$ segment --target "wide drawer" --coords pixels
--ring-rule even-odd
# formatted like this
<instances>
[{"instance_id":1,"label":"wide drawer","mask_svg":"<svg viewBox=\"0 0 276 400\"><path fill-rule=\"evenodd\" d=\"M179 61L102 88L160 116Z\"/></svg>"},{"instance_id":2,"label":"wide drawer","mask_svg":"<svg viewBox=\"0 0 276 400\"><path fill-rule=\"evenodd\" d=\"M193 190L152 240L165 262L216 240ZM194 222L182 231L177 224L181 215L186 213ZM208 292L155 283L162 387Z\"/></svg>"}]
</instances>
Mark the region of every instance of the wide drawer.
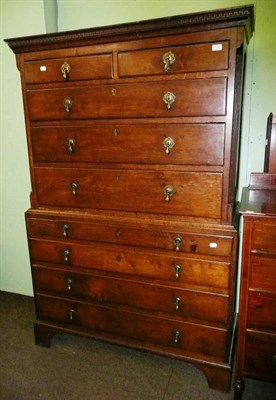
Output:
<instances>
[{"instance_id":1,"label":"wide drawer","mask_svg":"<svg viewBox=\"0 0 276 400\"><path fill-rule=\"evenodd\" d=\"M216 262L212 260L199 259L191 256L187 257L176 255L171 255L165 252L133 249L128 249L124 247L98 244L89 245L83 243L63 241L45 240L30 238L29 243L30 256L33 263L44 262L58 264L85 269L106 271L131 275L148 277L181 283L196 287L199 286L203 287L220 289L224 292L228 292L229 288L229 263L225 262Z\"/></svg>"},{"instance_id":2,"label":"wide drawer","mask_svg":"<svg viewBox=\"0 0 276 400\"><path fill-rule=\"evenodd\" d=\"M28 61L23 64L23 72L26 84L39 83L62 82L96 79L112 78L113 74L112 67L112 54L98 54L96 55L91 55L76 57L66 57L54 59L45 59L37 61Z\"/></svg>"},{"instance_id":3,"label":"wide drawer","mask_svg":"<svg viewBox=\"0 0 276 400\"><path fill-rule=\"evenodd\" d=\"M228 314L228 296L185 289L179 287L167 286L162 285L143 280L132 280L122 277L92 275L88 274L74 272L72 269L57 269L33 266L32 272L34 284L34 289L36 293L43 292L56 294L62 296L71 296L96 301L106 305L121 305L121 306L154 311L160 313L167 313L190 320L208 321L218 324L222 326L226 325Z\"/></svg>"},{"instance_id":4,"label":"wide drawer","mask_svg":"<svg viewBox=\"0 0 276 400\"><path fill-rule=\"evenodd\" d=\"M36 296L37 316L40 320L54 321L61 323L79 327L86 328L95 332L112 334L121 337L129 338L138 340L176 348L182 352L186 351L224 359L227 336L227 331L223 329L188 323L157 317L151 314L144 314L131 312L117 308L110 308L102 306L95 306L87 303L54 297L40 295Z\"/></svg>"},{"instance_id":5,"label":"wide drawer","mask_svg":"<svg viewBox=\"0 0 276 400\"><path fill-rule=\"evenodd\" d=\"M276 334L276 287L275 289L275 293L268 293L260 291L253 290L249 291L248 310L248 322L249 326L256 327L258 329L274 330Z\"/></svg>"},{"instance_id":6,"label":"wide drawer","mask_svg":"<svg viewBox=\"0 0 276 400\"><path fill-rule=\"evenodd\" d=\"M90 127L77 126L71 127L35 127L31 128L33 156L35 162L88 162L165 164L204 165L224 165L224 144L225 124L159 124L125 125L115 124L113 125L94 125Z\"/></svg>"},{"instance_id":7,"label":"wide drawer","mask_svg":"<svg viewBox=\"0 0 276 400\"><path fill-rule=\"evenodd\" d=\"M131 84L106 85L90 87L75 87L60 89L28 90L26 94L28 110L30 120L53 120L98 118L155 117L200 116L225 115L226 111L226 94L227 78L210 78L206 79L177 80Z\"/></svg>"},{"instance_id":8,"label":"wide drawer","mask_svg":"<svg viewBox=\"0 0 276 400\"><path fill-rule=\"evenodd\" d=\"M253 331L246 332L245 363L245 374L249 375L249 377L256 377L257 379L261 379L268 380L276 382L276 334L271 334Z\"/></svg>"},{"instance_id":9,"label":"wide drawer","mask_svg":"<svg viewBox=\"0 0 276 400\"><path fill-rule=\"evenodd\" d=\"M143 50L120 52L118 54L118 72L119 76L123 77L140 76L160 74L168 74L192 72L199 71L197 72L228 69L229 45L228 41L219 42L203 43L180 46L174 46L163 48L155 48Z\"/></svg>"},{"instance_id":10,"label":"wide drawer","mask_svg":"<svg viewBox=\"0 0 276 400\"><path fill-rule=\"evenodd\" d=\"M34 168L38 204L42 205L110 210L118 210L181 215L211 218L221 218L222 189L223 173L189 172L176 172L156 171L101 169L38 168Z\"/></svg>"},{"instance_id":11,"label":"wide drawer","mask_svg":"<svg viewBox=\"0 0 276 400\"><path fill-rule=\"evenodd\" d=\"M202 254L220 256L231 256L233 247L233 235L226 236L221 233L213 234L204 233L203 229L199 227L199 232L194 232L190 230L185 231L184 228L172 230L166 229L162 226L152 225L144 227L140 226L127 224L117 220L117 222L104 220L101 222L91 219L74 220L69 217L48 218L36 217L27 213L26 220L29 237L33 237L37 236L50 239L56 238L63 239L78 239L88 241L153 248L196 254Z\"/></svg>"},{"instance_id":12,"label":"wide drawer","mask_svg":"<svg viewBox=\"0 0 276 400\"><path fill-rule=\"evenodd\" d=\"M276 257L272 258L273 257L262 257L256 254L251 254L251 263L249 273L249 280L250 278L249 284L250 288L261 289L259 288L268 289L276 292Z\"/></svg>"},{"instance_id":13,"label":"wide drawer","mask_svg":"<svg viewBox=\"0 0 276 400\"><path fill-rule=\"evenodd\" d=\"M276 218L270 217L266 219L266 218L255 219L253 228L252 233L252 252L264 253L273 253L276 257Z\"/></svg>"}]
</instances>

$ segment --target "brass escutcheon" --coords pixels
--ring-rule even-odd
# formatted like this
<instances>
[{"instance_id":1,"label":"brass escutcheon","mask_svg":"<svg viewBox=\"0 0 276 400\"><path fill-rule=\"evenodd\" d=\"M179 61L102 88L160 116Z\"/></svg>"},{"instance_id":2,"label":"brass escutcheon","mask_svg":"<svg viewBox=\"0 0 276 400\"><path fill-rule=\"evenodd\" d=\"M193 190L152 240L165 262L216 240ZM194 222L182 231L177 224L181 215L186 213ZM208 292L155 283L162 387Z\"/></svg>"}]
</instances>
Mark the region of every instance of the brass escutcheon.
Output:
<instances>
[{"instance_id":1,"label":"brass escutcheon","mask_svg":"<svg viewBox=\"0 0 276 400\"><path fill-rule=\"evenodd\" d=\"M75 140L73 139L68 139L66 143L68 151L71 154L73 154L75 149Z\"/></svg>"},{"instance_id":2,"label":"brass escutcheon","mask_svg":"<svg viewBox=\"0 0 276 400\"><path fill-rule=\"evenodd\" d=\"M67 289L70 291L72 291L72 287L73 281L71 278L68 278L67 281Z\"/></svg>"},{"instance_id":3,"label":"brass escutcheon","mask_svg":"<svg viewBox=\"0 0 276 400\"><path fill-rule=\"evenodd\" d=\"M178 279L179 279L180 275L181 270L182 272L182 266L179 264L174 264L173 263L172 268L175 274L175 278Z\"/></svg>"},{"instance_id":4,"label":"brass escutcheon","mask_svg":"<svg viewBox=\"0 0 276 400\"><path fill-rule=\"evenodd\" d=\"M170 202L170 201L172 197L175 192L174 188L172 186L168 185L165 188L164 186L163 192L165 196L165 200L166 202Z\"/></svg>"},{"instance_id":5,"label":"brass escutcheon","mask_svg":"<svg viewBox=\"0 0 276 400\"><path fill-rule=\"evenodd\" d=\"M175 331L173 335L175 345L176 344L180 343L179 342L180 336L180 332L179 331Z\"/></svg>"},{"instance_id":6,"label":"brass escutcheon","mask_svg":"<svg viewBox=\"0 0 276 400\"><path fill-rule=\"evenodd\" d=\"M175 250L178 251L180 251L180 247L183 243L183 240L181 236L180 235L176 235L173 239L173 242L175 246Z\"/></svg>"},{"instance_id":7,"label":"brass escutcheon","mask_svg":"<svg viewBox=\"0 0 276 400\"><path fill-rule=\"evenodd\" d=\"M62 233L64 237L68 237L69 226L66 224L64 224L62 228Z\"/></svg>"},{"instance_id":8,"label":"brass escutcheon","mask_svg":"<svg viewBox=\"0 0 276 400\"><path fill-rule=\"evenodd\" d=\"M67 80L69 77L69 73L71 69L70 65L66 62L64 62L61 67L60 70L61 68L61 72L64 80Z\"/></svg>"},{"instance_id":9,"label":"brass escutcheon","mask_svg":"<svg viewBox=\"0 0 276 400\"><path fill-rule=\"evenodd\" d=\"M165 152L168 156L170 153L172 148L174 147L175 143L174 139L170 137L166 137L163 141L163 144L165 148Z\"/></svg>"},{"instance_id":10,"label":"brass escutcheon","mask_svg":"<svg viewBox=\"0 0 276 400\"><path fill-rule=\"evenodd\" d=\"M165 55L162 56L162 60L164 64L164 69L166 72L169 71L172 65L175 61L176 59L174 54L170 51L163 54Z\"/></svg>"},{"instance_id":11,"label":"brass escutcheon","mask_svg":"<svg viewBox=\"0 0 276 400\"><path fill-rule=\"evenodd\" d=\"M71 191L74 197L76 195L78 186L76 182L72 182L70 185Z\"/></svg>"},{"instance_id":12,"label":"brass escutcheon","mask_svg":"<svg viewBox=\"0 0 276 400\"><path fill-rule=\"evenodd\" d=\"M163 97L163 100L164 102L167 106L168 111L171 111L172 110L172 106L176 99L176 97L174 93L170 92L166 92Z\"/></svg>"},{"instance_id":13,"label":"brass escutcheon","mask_svg":"<svg viewBox=\"0 0 276 400\"><path fill-rule=\"evenodd\" d=\"M75 318L75 312L74 308L71 308L69 312L69 318L70 322L73 322Z\"/></svg>"},{"instance_id":14,"label":"brass escutcheon","mask_svg":"<svg viewBox=\"0 0 276 400\"><path fill-rule=\"evenodd\" d=\"M63 251L64 262L68 262L69 260L70 254L70 250L66 249Z\"/></svg>"},{"instance_id":15,"label":"brass escutcheon","mask_svg":"<svg viewBox=\"0 0 276 400\"><path fill-rule=\"evenodd\" d=\"M179 311L180 310L181 300L179 297L176 297L174 301L176 311Z\"/></svg>"},{"instance_id":16,"label":"brass escutcheon","mask_svg":"<svg viewBox=\"0 0 276 400\"><path fill-rule=\"evenodd\" d=\"M65 98L63 101L63 105L67 114L70 114L73 102L72 101L70 98Z\"/></svg>"}]
</instances>

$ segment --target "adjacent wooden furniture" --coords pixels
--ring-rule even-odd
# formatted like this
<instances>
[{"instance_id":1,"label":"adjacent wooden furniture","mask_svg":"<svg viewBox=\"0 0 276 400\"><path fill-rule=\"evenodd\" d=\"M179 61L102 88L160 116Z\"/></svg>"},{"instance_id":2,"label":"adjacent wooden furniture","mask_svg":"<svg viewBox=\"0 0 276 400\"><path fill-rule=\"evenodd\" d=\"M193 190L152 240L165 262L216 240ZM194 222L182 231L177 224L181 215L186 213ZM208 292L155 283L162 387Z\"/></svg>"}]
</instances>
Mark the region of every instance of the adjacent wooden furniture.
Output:
<instances>
[{"instance_id":1,"label":"adjacent wooden furniture","mask_svg":"<svg viewBox=\"0 0 276 400\"><path fill-rule=\"evenodd\" d=\"M238 336L235 388L235 400L241 400L244 387L244 378L250 378L266 380L276 383L276 260L276 174L261 173L251 175L250 187L244 189L242 198L241 211L244 220L243 235L243 247L239 313Z\"/></svg>"},{"instance_id":2,"label":"adjacent wooden furniture","mask_svg":"<svg viewBox=\"0 0 276 400\"><path fill-rule=\"evenodd\" d=\"M276 172L276 115L272 113L270 113L267 120L267 129L266 144L265 159L264 168L264 172L267 172L275 174Z\"/></svg>"},{"instance_id":3,"label":"adjacent wooden furniture","mask_svg":"<svg viewBox=\"0 0 276 400\"><path fill-rule=\"evenodd\" d=\"M32 183L31 207L26 216L36 309L35 333L36 343L49 345L53 334L72 333L146 350L192 362L206 374L210 386L228 391L230 385L233 336L235 325L234 301L236 269L237 235L233 222L236 183L244 53L253 29L253 6L238 8L79 31L6 40L16 54L18 68L21 72Z\"/></svg>"}]
</instances>

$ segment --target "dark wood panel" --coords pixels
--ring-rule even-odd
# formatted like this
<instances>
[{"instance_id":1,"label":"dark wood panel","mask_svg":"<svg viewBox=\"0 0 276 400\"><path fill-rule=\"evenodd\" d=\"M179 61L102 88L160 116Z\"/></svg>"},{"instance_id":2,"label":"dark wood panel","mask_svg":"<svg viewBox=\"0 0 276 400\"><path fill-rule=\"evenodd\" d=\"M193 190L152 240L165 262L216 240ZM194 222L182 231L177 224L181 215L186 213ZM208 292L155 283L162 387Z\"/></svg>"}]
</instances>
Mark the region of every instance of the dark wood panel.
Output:
<instances>
[{"instance_id":1,"label":"dark wood panel","mask_svg":"<svg viewBox=\"0 0 276 400\"><path fill-rule=\"evenodd\" d=\"M270 293L254 290L249 291L248 304L248 325L257 329L264 329L276 332L276 293Z\"/></svg>"},{"instance_id":2,"label":"dark wood panel","mask_svg":"<svg viewBox=\"0 0 276 400\"><path fill-rule=\"evenodd\" d=\"M33 262L45 262L83 268L105 271L169 280L179 284L183 283L194 287L199 286L220 289L227 292L229 289L229 282L230 266L228 262L218 262L211 260L178 255L174 255L146 250L130 249L121 246L107 246L103 244L96 244L90 245L83 243L74 242L36 239L29 239L29 245L30 255Z\"/></svg>"},{"instance_id":3,"label":"dark wood panel","mask_svg":"<svg viewBox=\"0 0 276 400\"><path fill-rule=\"evenodd\" d=\"M135 226L117 221L116 223L104 220L101 222L87 219L80 221L73 220L68 216L62 219L61 217L56 219L39 217L40 218L27 217L27 227L29 236L33 237L37 236L52 239L56 238L63 239L65 238L99 242L134 246L170 250L176 252L182 252L196 254L203 254L215 256L231 256L233 250L234 232L227 236L221 232L207 233L203 231L203 228L198 228L198 231L184 230L184 226L174 230L166 228L162 226L151 224L151 226Z\"/></svg>"},{"instance_id":4,"label":"dark wood panel","mask_svg":"<svg viewBox=\"0 0 276 400\"><path fill-rule=\"evenodd\" d=\"M118 210L183 215L211 218L220 218L221 214L222 188L222 174L218 173L147 171L100 169L89 169L35 168L35 175L38 201L41 205ZM71 185L76 185L75 195ZM171 197L166 194L166 190L172 193Z\"/></svg>"},{"instance_id":5,"label":"dark wood panel","mask_svg":"<svg viewBox=\"0 0 276 400\"><path fill-rule=\"evenodd\" d=\"M78 57L67 57L56 59L45 59L38 61L28 61L23 64L23 71L26 84L37 83L65 82L94 79L112 78L113 74L112 67L112 54L100 54L98 55L90 55Z\"/></svg>"},{"instance_id":6,"label":"dark wood panel","mask_svg":"<svg viewBox=\"0 0 276 400\"><path fill-rule=\"evenodd\" d=\"M266 333L250 331L246 336L245 353L245 374L258 379L262 379L271 381L276 383L276 335Z\"/></svg>"},{"instance_id":7,"label":"dark wood panel","mask_svg":"<svg viewBox=\"0 0 276 400\"><path fill-rule=\"evenodd\" d=\"M204 325L199 325L155 317L149 314L139 314L112 308L95 306L85 303L39 295L36 300L38 315L39 319L54 321L70 324L73 326L80 326L97 331L115 334L122 337L130 337L139 340L177 348L181 351L187 351L224 359L225 346L227 338L227 333L225 330L211 327Z\"/></svg>"},{"instance_id":8,"label":"dark wood panel","mask_svg":"<svg viewBox=\"0 0 276 400\"><path fill-rule=\"evenodd\" d=\"M226 115L226 94L227 78L211 78L209 79L200 79L165 81L145 83L104 85L100 86L76 88L33 90L27 91L27 106L30 120L58 120L100 118L165 117L188 116L203 116ZM166 93L174 93L175 99L170 110L163 99ZM69 99L72 105L70 112L66 112L64 104Z\"/></svg>"},{"instance_id":9,"label":"dark wood panel","mask_svg":"<svg viewBox=\"0 0 276 400\"><path fill-rule=\"evenodd\" d=\"M34 266L33 269L34 289L36 293L40 292L53 293L62 296L66 295L84 299L94 300L103 304L108 305L116 304L121 306L154 311L160 313L165 313L190 320L207 321L215 323L221 326L226 326L228 315L228 296L185 289L176 286L174 287L163 286L144 281L131 280L122 277L89 275L86 274L73 272L70 268L66 270L54 269Z\"/></svg>"},{"instance_id":10,"label":"dark wood panel","mask_svg":"<svg viewBox=\"0 0 276 400\"><path fill-rule=\"evenodd\" d=\"M249 273L249 288L259 289L264 288L262 289L267 289L271 291L276 291L276 253L274 258L265 256L263 254L262 258L259 254L253 254L251 258L251 267Z\"/></svg>"},{"instance_id":11,"label":"dark wood panel","mask_svg":"<svg viewBox=\"0 0 276 400\"><path fill-rule=\"evenodd\" d=\"M208 71L224 69L228 69L229 45L228 41L205 43L174 47L174 46L163 48L123 52L118 53L118 66L119 76L124 77L160 74L181 73L199 71ZM165 62L169 58L172 62ZM169 52L171 54L166 57Z\"/></svg>"},{"instance_id":12,"label":"dark wood panel","mask_svg":"<svg viewBox=\"0 0 276 400\"><path fill-rule=\"evenodd\" d=\"M115 125L94 125L90 127L77 126L71 127L37 127L31 128L32 145L35 162L96 162L102 163L106 162L119 163L170 164L205 165L224 165L224 136L225 124L168 124L122 125L113 123Z\"/></svg>"},{"instance_id":13,"label":"dark wood panel","mask_svg":"<svg viewBox=\"0 0 276 400\"><path fill-rule=\"evenodd\" d=\"M276 258L276 223L275 225L276 218L271 218L267 219L261 218L263 219L255 219L254 224L252 231L252 251L254 252L255 250L264 252L274 252Z\"/></svg>"}]
</instances>

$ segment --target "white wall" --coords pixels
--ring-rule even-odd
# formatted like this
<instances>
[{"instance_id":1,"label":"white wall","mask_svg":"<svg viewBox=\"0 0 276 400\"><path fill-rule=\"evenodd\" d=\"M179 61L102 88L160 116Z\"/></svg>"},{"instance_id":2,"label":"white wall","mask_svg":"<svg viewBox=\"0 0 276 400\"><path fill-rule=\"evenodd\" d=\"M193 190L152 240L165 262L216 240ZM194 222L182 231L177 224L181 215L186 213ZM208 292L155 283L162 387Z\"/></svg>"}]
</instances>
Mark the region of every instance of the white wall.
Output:
<instances>
[{"instance_id":1,"label":"white wall","mask_svg":"<svg viewBox=\"0 0 276 400\"><path fill-rule=\"evenodd\" d=\"M1 190L1 208L0 225L1 231L0 254L0 289L7 291L32 295L32 288L24 218L24 212L29 206L30 181L27 154L27 147L22 102L20 76L15 63L15 56L2 39L6 38L34 34L45 33L44 13L42 0L22 1L0 0L0 23L1 31L0 54L1 58L0 71L1 103L0 113L1 161L1 174L0 178Z\"/></svg>"},{"instance_id":2,"label":"white wall","mask_svg":"<svg viewBox=\"0 0 276 400\"><path fill-rule=\"evenodd\" d=\"M56 19L58 14L58 30L68 30L148 19L212 9L237 6L254 3L256 8L256 29L248 49L246 83L245 88L240 177L241 186L248 186L250 171L262 171L263 166L266 126L266 119L270 111L276 112L276 37L275 33L276 19L276 0L270 0L75 0L24 0L20 1L0 0L1 8L1 38L44 33L46 20L47 31L56 30ZM1 107L1 213L1 246L0 289L8 291L32 295L32 289L23 214L29 206L29 198L30 186L22 103L20 89L19 74L15 66L15 58L10 49L1 41L1 91L3 103Z\"/></svg>"}]
</instances>

